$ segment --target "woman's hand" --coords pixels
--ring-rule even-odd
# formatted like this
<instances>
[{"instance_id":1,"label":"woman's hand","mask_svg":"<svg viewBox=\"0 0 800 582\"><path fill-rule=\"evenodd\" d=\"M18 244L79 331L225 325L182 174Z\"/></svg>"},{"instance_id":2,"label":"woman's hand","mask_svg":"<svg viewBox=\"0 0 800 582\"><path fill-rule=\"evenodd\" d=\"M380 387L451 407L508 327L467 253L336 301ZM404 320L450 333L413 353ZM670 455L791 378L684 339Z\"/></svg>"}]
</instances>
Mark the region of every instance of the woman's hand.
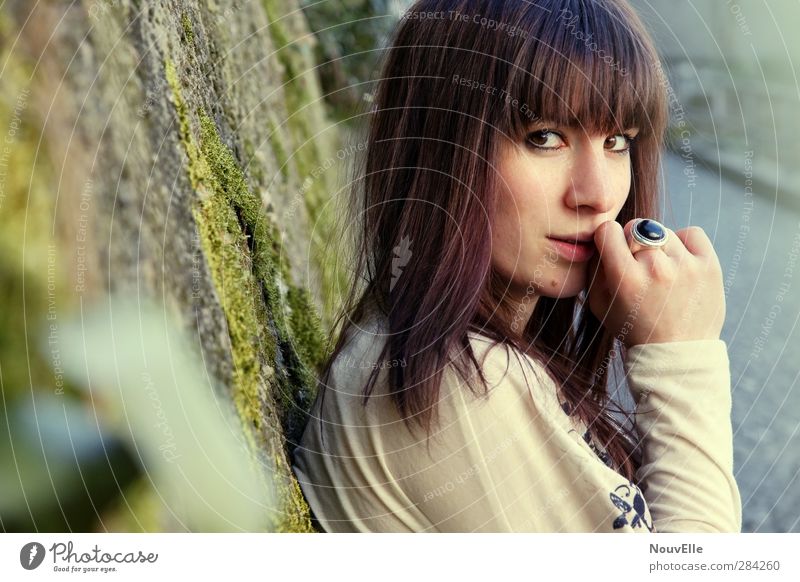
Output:
<instances>
[{"instance_id":1,"label":"woman's hand","mask_svg":"<svg viewBox=\"0 0 800 582\"><path fill-rule=\"evenodd\" d=\"M630 231L634 221L630 220L623 229L616 221L605 222L595 231L594 240L599 252L591 259L589 273L591 279L588 295L590 309L606 328L629 347L640 344L683 341L703 339L719 339L725 316L725 301L721 266L711 241L701 228L693 226L674 232L669 230L667 243L659 249L644 248L633 240Z\"/></svg>"}]
</instances>

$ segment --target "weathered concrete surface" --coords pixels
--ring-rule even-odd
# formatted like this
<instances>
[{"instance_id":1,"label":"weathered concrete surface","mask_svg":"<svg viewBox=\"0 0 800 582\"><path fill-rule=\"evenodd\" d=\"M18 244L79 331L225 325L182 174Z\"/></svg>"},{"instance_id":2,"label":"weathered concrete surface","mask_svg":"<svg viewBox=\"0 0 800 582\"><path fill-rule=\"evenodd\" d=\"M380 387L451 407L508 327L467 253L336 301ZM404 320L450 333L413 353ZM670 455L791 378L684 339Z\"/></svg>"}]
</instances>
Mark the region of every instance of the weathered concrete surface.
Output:
<instances>
[{"instance_id":1,"label":"weathered concrete surface","mask_svg":"<svg viewBox=\"0 0 800 582\"><path fill-rule=\"evenodd\" d=\"M312 60L314 42L295 0L254 0L226 8L223 2L115 0L34 3L11 0L0 11L0 140L17 127L2 153L0 203L0 281L4 281L8 309L0 335L0 359L8 395L15 386L54 384L43 357L22 350L11 335L32 333L23 321L36 321L51 310L66 314L111 291L156 296L178 315L196 339L210 377L235 404L257 450L279 473L281 504L263 525L273 531L311 531L308 509L289 468L286 443L297 441L315 389L316 367L326 354L325 331L332 313L330 277L321 257L332 223L324 209L334 186L334 173L314 172L326 159L334 159L338 141L324 114ZM134 496L143 507L152 505L140 483ZM10 362L24 354L25 365L16 371ZM26 287L13 286L25 273ZM47 286L57 290L48 303ZM128 522L121 518L115 526L123 530Z\"/></svg>"}]
</instances>

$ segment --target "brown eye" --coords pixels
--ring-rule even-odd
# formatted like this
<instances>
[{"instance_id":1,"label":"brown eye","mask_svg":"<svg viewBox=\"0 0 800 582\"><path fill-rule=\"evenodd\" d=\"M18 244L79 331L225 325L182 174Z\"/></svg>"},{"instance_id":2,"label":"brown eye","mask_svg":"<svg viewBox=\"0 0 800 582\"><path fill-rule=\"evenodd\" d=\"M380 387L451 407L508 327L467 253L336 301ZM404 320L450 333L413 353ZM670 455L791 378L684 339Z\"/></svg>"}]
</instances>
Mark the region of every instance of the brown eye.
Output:
<instances>
[{"instance_id":1,"label":"brown eye","mask_svg":"<svg viewBox=\"0 0 800 582\"><path fill-rule=\"evenodd\" d=\"M605 144L606 149L615 153L623 154L629 151L633 138L625 134L617 134L606 139Z\"/></svg>"},{"instance_id":2,"label":"brown eye","mask_svg":"<svg viewBox=\"0 0 800 582\"><path fill-rule=\"evenodd\" d=\"M526 141L535 148L539 149L550 150L558 149L563 145L563 141L561 137L558 133L548 130L539 130L528 134Z\"/></svg>"}]
</instances>

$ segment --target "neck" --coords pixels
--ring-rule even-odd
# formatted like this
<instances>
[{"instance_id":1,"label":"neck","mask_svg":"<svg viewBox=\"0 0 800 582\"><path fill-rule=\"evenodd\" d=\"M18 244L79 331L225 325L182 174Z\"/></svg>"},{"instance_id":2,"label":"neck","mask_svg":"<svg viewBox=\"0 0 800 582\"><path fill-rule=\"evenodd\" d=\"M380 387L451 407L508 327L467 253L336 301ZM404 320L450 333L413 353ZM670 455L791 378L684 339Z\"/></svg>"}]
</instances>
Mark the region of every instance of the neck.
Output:
<instances>
[{"instance_id":1,"label":"neck","mask_svg":"<svg viewBox=\"0 0 800 582\"><path fill-rule=\"evenodd\" d=\"M530 292L529 288L524 288L520 290L510 288L506 292L498 308L498 314L505 321L509 327L510 332L516 339L521 339L525 329L538 301L539 295Z\"/></svg>"}]
</instances>

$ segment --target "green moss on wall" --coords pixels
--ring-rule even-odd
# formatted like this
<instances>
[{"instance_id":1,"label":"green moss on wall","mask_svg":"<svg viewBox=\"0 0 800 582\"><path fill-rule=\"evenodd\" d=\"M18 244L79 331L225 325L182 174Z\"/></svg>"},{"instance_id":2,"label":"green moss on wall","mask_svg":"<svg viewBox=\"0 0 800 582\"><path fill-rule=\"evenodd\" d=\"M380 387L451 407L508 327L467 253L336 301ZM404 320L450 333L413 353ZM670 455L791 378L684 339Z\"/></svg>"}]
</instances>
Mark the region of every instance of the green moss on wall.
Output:
<instances>
[{"instance_id":1,"label":"green moss on wall","mask_svg":"<svg viewBox=\"0 0 800 582\"><path fill-rule=\"evenodd\" d=\"M181 24L183 31L183 39L190 47L194 48L195 37L190 17L186 12L182 12L181 17Z\"/></svg>"},{"instance_id":2,"label":"green moss on wall","mask_svg":"<svg viewBox=\"0 0 800 582\"><path fill-rule=\"evenodd\" d=\"M191 126L191 115L182 96L179 77L173 63L166 61L165 71L178 117L181 139L188 158L188 172L192 186L199 196L194 213L207 262L228 324L234 367L233 399L242 418L255 432L254 445L271 454L280 477L276 483L283 513L272 527L277 531L312 531L307 506L288 465L283 440L274 434L274 426L282 426L287 438L297 441L306 418L305 414L315 394L316 382L315 370L324 356L324 338L319 319L307 291L292 284L286 254L281 251L278 230L267 218L259 197L251 191L239 163L230 149L221 139L215 123L202 109L194 112L199 124L199 141L194 138Z\"/></svg>"}]
</instances>

